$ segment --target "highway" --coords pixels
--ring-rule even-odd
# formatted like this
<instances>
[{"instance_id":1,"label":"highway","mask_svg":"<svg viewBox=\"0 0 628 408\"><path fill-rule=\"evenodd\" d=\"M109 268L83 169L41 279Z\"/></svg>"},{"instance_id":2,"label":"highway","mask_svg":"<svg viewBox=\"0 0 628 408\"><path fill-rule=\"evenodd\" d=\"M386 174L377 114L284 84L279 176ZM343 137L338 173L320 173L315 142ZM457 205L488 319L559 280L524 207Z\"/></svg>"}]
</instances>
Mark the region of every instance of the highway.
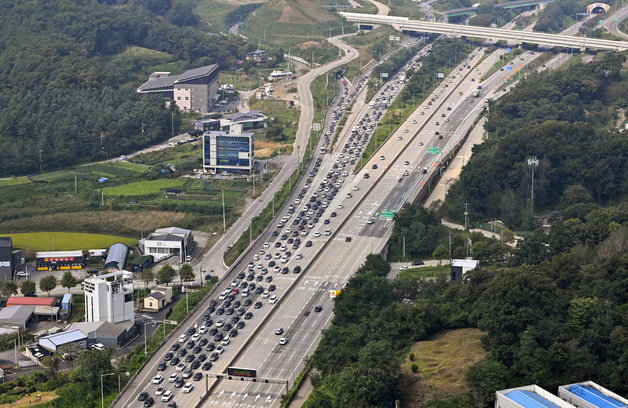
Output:
<instances>
[{"instance_id":1,"label":"highway","mask_svg":"<svg viewBox=\"0 0 628 408\"><path fill-rule=\"evenodd\" d=\"M623 51L628 49L628 42L585 37L567 36L568 35L528 32L498 28L491 28L435 22L412 20L405 17L386 16L344 12L338 13L350 22L369 24L388 24L401 31L428 32L459 36L468 36L510 41L520 44L524 42L534 44L574 48L583 50L588 49L597 49L615 51Z\"/></svg>"}]
</instances>

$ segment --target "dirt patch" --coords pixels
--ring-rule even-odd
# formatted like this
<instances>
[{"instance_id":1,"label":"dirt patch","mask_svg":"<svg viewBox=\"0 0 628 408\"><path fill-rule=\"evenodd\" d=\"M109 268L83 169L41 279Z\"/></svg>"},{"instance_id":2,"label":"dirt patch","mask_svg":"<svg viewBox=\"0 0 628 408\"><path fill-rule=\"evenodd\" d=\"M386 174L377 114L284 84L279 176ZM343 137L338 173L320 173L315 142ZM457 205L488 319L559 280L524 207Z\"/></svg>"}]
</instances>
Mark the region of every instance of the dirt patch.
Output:
<instances>
[{"instance_id":1,"label":"dirt patch","mask_svg":"<svg viewBox=\"0 0 628 408\"><path fill-rule=\"evenodd\" d=\"M279 19L278 23L304 23L311 24L312 22L311 18L310 18L294 7L287 5L284 2L284 6L282 8L282 13Z\"/></svg>"},{"instance_id":2,"label":"dirt patch","mask_svg":"<svg viewBox=\"0 0 628 408\"><path fill-rule=\"evenodd\" d=\"M264 141L255 141L255 156L260 159L264 159L269 158L273 155L273 153L279 149L282 145L281 143Z\"/></svg>"},{"instance_id":3,"label":"dirt patch","mask_svg":"<svg viewBox=\"0 0 628 408\"><path fill-rule=\"evenodd\" d=\"M299 48L303 49L314 48L318 48L322 46L323 45L319 42L315 41L306 41L299 46Z\"/></svg>"},{"instance_id":4,"label":"dirt patch","mask_svg":"<svg viewBox=\"0 0 628 408\"><path fill-rule=\"evenodd\" d=\"M0 408L23 408L37 406L46 402L48 402L57 398L56 392L52 391L47 392L41 392L33 393L32 395L26 396L21 399L9 404L0 404Z\"/></svg>"},{"instance_id":5,"label":"dirt patch","mask_svg":"<svg viewBox=\"0 0 628 408\"><path fill-rule=\"evenodd\" d=\"M442 332L425 341L419 342L414 345L411 351L416 356L415 361L411 361L407 357L402 367L403 400L401 406L414 408L423 407L425 403L433 400L451 398L465 394L469 391L464 380L464 376L468 367L483 359L486 353L482 347L480 339L482 331L469 328ZM415 375L410 368L412 364L417 364L420 369Z\"/></svg>"}]
</instances>

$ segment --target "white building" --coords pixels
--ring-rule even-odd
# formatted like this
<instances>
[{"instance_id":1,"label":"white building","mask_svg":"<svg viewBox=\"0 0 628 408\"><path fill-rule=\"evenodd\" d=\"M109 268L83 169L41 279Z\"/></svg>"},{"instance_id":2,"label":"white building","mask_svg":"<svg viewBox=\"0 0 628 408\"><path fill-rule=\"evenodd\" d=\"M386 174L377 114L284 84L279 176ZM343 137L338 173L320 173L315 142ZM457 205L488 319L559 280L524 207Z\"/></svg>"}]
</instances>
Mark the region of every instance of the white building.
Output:
<instances>
[{"instance_id":1,"label":"white building","mask_svg":"<svg viewBox=\"0 0 628 408\"><path fill-rule=\"evenodd\" d=\"M125 321L134 322L133 281L133 273L126 271L118 271L98 276L90 277L84 280L85 300L85 322L96 322L105 321L111 323L117 323Z\"/></svg>"},{"instance_id":2,"label":"white building","mask_svg":"<svg viewBox=\"0 0 628 408\"><path fill-rule=\"evenodd\" d=\"M234 123L229 126L229 130L223 131L208 131L203 136L203 170L217 173L222 171L233 172L251 172L254 166L255 161L254 152L254 134L250 132L242 132L242 124Z\"/></svg>"},{"instance_id":3,"label":"white building","mask_svg":"<svg viewBox=\"0 0 628 408\"><path fill-rule=\"evenodd\" d=\"M526 408L541 407L564 408L575 408L574 405L570 404L536 385L528 385L526 386L497 391L495 392L496 399L494 408Z\"/></svg>"},{"instance_id":4,"label":"white building","mask_svg":"<svg viewBox=\"0 0 628 408\"><path fill-rule=\"evenodd\" d=\"M171 255L177 256L181 263L185 262L187 255L191 255L193 248L193 238L192 231L185 229L174 227L156 229L148 238L139 241L138 246L143 255L152 255L155 263Z\"/></svg>"},{"instance_id":5,"label":"white building","mask_svg":"<svg viewBox=\"0 0 628 408\"><path fill-rule=\"evenodd\" d=\"M560 386L558 393L559 397L577 407L582 408L615 408L628 407L628 399L625 398L591 381L584 382Z\"/></svg>"},{"instance_id":6,"label":"white building","mask_svg":"<svg viewBox=\"0 0 628 408\"><path fill-rule=\"evenodd\" d=\"M466 273L467 272L476 268L480 265L478 260L462 259L453 259L451 265L451 282L460 282L463 278Z\"/></svg>"}]
</instances>

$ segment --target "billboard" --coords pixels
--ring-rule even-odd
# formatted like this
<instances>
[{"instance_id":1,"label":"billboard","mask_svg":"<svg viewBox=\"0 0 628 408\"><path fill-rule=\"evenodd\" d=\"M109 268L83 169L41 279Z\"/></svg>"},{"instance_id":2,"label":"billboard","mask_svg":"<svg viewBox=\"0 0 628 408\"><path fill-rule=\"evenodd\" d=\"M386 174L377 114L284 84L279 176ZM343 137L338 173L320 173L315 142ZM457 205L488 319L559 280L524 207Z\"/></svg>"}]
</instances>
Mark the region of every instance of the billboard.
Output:
<instances>
[{"instance_id":1,"label":"billboard","mask_svg":"<svg viewBox=\"0 0 628 408\"><path fill-rule=\"evenodd\" d=\"M250 378L256 378L256 370L254 369L241 368L233 367L228 367L227 370L227 375L230 376L234 376Z\"/></svg>"}]
</instances>

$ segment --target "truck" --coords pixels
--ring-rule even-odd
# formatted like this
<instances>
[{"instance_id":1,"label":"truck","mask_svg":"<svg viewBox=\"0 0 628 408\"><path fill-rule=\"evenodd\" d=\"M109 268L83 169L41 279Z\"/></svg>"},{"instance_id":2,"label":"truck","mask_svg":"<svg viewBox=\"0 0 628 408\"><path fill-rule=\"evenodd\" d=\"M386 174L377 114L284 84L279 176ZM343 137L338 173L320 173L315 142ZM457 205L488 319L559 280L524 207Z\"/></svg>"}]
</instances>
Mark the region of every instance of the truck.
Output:
<instances>
[{"instance_id":1,"label":"truck","mask_svg":"<svg viewBox=\"0 0 628 408\"><path fill-rule=\"evenodd\" d=\"M472 96L477 98L477 96L478 98L480 94L480 90L479 89L475 89L472 94Z\"/></svg>"}]
</instances>

